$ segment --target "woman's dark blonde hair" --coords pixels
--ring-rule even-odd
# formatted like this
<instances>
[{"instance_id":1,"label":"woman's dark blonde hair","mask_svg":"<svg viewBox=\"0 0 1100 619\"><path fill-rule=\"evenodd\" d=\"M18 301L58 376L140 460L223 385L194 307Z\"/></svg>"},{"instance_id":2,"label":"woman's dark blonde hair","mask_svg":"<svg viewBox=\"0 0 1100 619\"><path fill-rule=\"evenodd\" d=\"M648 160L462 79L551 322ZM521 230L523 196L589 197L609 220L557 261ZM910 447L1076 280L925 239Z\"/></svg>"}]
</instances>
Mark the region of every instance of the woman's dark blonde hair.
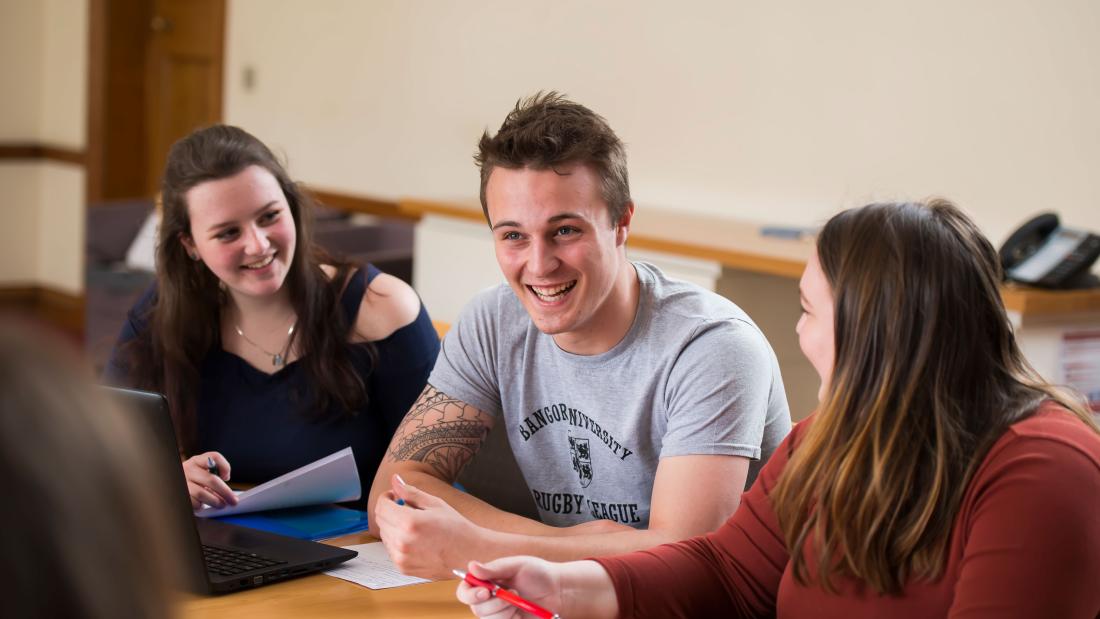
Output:
<instances>
[{"instance_id":1,"label":"woman's dark blonde hair","mask_svg":"<svg viewBox=\"0 0 1100 619\"><path fill-rule=\"evenodd\" d=\"M910 579L934 579L942 573L952 528L968 483L984 456L1009 425L1032 414L1042 400L1054 399L1097 431L1095 422L1078 400L1042 381L1021 355L1000 296L1001 269L997 253L970 219L947 200L935 199L925 203L875 204L839 213L826 224L818 237L817 254L834 297L835 359L831 378L815 419L800 442L771 496L790 553L795 579L805 585L813 579L832 592L832 575L850 576L867 583L879 593L898 594Z\"/></svg>"},{"instance_id":2,"label":"woman's dark blonde hair","mask_svg":"<svg viewBox=\"0 0 1100 619\"><path fill-rule=\"evenodd\" d=\"M0 470L4 471L6 503L0 511L0 597L4 616L27 618L157 618L171 616L172 589L180 582L183 551L182 541L176 537L167 489L182 488L180 481L168 480L150 464L152 439L132 423L80 368L74 355L63 352L66 345L28 325L0 326Z\"/></svg>"}]
</instances>

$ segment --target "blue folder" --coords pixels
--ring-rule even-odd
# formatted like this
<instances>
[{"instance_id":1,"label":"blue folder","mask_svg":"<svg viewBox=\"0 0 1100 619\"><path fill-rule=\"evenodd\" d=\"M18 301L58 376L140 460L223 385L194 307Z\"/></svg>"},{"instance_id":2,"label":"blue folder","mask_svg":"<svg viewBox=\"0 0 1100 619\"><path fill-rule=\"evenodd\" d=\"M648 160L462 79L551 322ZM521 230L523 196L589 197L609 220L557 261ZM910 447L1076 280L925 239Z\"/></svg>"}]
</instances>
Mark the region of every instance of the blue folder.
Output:
<instances>
[{"instance_id":1,"label":"blue folder","mask_svg":"<svg viewBox=\"0 0 1100 619\"><path fill-rule=\"evenodd\" d=\"M331 538L368 529L367 512L334 505L324 505L274 510L239 515L225 516L217 519L247 527L271 532L301 539L316 540Z\"/></svg>"}]
</instances>

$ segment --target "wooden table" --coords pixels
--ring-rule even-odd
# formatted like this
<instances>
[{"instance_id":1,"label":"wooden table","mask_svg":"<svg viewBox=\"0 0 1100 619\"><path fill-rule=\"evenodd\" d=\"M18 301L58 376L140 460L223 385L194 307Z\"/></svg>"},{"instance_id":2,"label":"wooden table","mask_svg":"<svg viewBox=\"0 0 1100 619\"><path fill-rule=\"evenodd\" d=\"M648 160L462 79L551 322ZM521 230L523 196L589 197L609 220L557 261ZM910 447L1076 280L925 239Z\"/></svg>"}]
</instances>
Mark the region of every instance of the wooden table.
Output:
<instances>
[{"instance_id":1,"label":"wooden table","mask_svg":"<svg viewBox=\"0 0 1100 619\"><path fill-rule=\"evenodd\" d=\"M471 616L468 607L458 602L454 594L458 580L449 580L381 590L374 590L321 573L270 585L220 596L193 597L183 601L181 616L187 619L265 619L322 617L326 619L381 617L389 619L416 618L464 619ZM328 540L324 543L342 546L378 541L365 532Z\"/></svg>"}]
</instances>

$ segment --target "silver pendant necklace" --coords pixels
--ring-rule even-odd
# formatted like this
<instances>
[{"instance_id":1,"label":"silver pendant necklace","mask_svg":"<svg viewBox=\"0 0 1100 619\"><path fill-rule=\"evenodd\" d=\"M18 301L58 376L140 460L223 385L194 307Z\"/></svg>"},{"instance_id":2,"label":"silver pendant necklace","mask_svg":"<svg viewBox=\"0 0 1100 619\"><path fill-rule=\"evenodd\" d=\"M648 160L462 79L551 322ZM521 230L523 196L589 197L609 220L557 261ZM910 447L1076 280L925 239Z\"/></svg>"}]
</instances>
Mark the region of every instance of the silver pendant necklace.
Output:
<instances>
[{"instance_id":1,"label":"silver pendant necklace","mask_svg":"<svg viewBox=\"0 0 1100 619\"><path fill-rule=\"evenodd\" d=\"M234 324L236 332L248 343L258 350L272 357L272 365L277 368L283 367L286 362L285 354L289 352L290 338L294 331L296 324L296 320L290 327L287 333L287 339L286 344L281 351L273 353L265 349L249 338L245 334L239 325Z\"/></svg>"}]
</instances>

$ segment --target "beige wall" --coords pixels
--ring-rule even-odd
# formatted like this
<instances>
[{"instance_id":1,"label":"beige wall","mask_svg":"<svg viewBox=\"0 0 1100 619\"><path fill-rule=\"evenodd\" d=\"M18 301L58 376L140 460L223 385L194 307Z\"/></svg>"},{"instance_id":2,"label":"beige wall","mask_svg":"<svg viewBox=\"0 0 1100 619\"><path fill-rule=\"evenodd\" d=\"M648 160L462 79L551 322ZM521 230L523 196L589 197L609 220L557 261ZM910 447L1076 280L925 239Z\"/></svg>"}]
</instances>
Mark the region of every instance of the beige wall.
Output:
<instances>
[{"instance_id":1,"label":"beige wall","mask_svg":"<svg viewBox=\"0 0 1100 619\"><path fill-rule=\"evenodd\" d=\"M40 213L38 222L37 281L46 286L70 293L80 293L84 288L84 257L85 207L84 195L85 175L82 169L74 166L49 162L41 166L41 184Z\"/></svg>"},{"instance_id":2,"label":"beige wall","mask_svg":"<svg viewBox=\"0 0 1100 619\"><path fill-rule=\"evenodd\" d=\"M45 27L42 36L42 62L44 77L39 127L39 138L46 143L80 149L86 146L88 37L88 0L43 0Z\"/></svg>"},{"instance_id":3,"label":"beige wall","mask_svg":"<svg viewBox=\"0 0 1100 619\"><path fill-rule=\"evenodd\" d=\"M476 195L476 175L469 158L481 129L496 126L516 98L540 88L558 88L605 114L629 145L633 191L638 203L794 224L818 222L839 207L872 200L946 194L968 207L995 242L1032 211L1055 207L1070 224L1100 230L1100 39L1100 4L1090 0L885 1L689 2L672 9L666 2L441 2L434 0L229 0L225 115L288 153L294 175L318 184L365 194L470 199ZM6 0L0 4L0 86L6 92L0 139L84 147L88 0ZM34 196L43 217L14 213L24 207L7 201L0 216L6 235L47 239L47 230L27 227L63 222L70 227L56 248L36 247L31 267L8 246L0 248L3 281L32 280L71 291L81 289L79 180L42 163L36 174L19 174L6 162L1 176L7 196ZM247 66L255 71L255 88L246 89L241 76Z\"/></svg>"},{"instance_id":4,"label":"beige wall","mask_svg":"<svg viewBox=\"0 0 1100 619\"><path fill-rule=\"evenodd\" d=\"M0 88L4 93L4 113L0 115L0 141L42 144L80 150L86 146L86 107L88 0L6 0L0 3ZM0 161L0 186L5 200L0 210L0 285L38 285L73 294L83 291L84 171L78 166L50 162Z\"/></svg>"},{"instance_id":5,"label":"beige wall","mask_svg":"<svg viewBox=\"0 0 1100 619\"><path fill-rule=\"evenodd\" d=\"M18 162L0 162L0 189L5 204L0 208L0 285L30 285L36 283L38 266L38 235L40 211L37 207L41 200L41 164Z\"/></svg>"},{"instance_id":6,"label":"beige wall","mask_svg":"<svg viewBox=\"0 0 1100 619\"><path fill-rule=\"evenodd\" d=\"M39 114L43 93L44 77L41 64L40 39L44 24L44 11L41 3L30 0L6 0L0 3L0 91L4 92L3 112L0 116L0 141L29 141L37 137Z\"/></svg>"},{"instance_id":7,"label":"beige wall","mask_svg":"<svg viewBox=\"0 0 1100 619\"><path fill-rule=\"evenodd\" d=\"M946 195L964 204L996 242L1021 220L1039 209L1059 209L1068 223L1100 230L1100 5L1093 0L930 0L922 3L878 0L685 3L563 0L555 2L396 0L230 0L225 116L288 152L294 175L329 187L378 195L474 199L477 178L470 157L481 129L497 126L516 98L541 88L561 89L605 115L628 143L633 191L638 203L794 224L818 222L838 208L871 200ZM247 66L255 72L255 88L246 90L241 76Z\"/></svg>"},{"instance_id":8,"label":"beige wall","mask_svg":"<svg viewBox=\"0 0 1100 619\"><path fill-rule=\"evenodd\" d=\"M0 183L7 205L0 216L0 285L26 286L41 285L60 291L76 294L83 290L84 200L84 174L80 169L68 164L27 162L4 162L0 167Z\"/></svg>"}]
</instances>

